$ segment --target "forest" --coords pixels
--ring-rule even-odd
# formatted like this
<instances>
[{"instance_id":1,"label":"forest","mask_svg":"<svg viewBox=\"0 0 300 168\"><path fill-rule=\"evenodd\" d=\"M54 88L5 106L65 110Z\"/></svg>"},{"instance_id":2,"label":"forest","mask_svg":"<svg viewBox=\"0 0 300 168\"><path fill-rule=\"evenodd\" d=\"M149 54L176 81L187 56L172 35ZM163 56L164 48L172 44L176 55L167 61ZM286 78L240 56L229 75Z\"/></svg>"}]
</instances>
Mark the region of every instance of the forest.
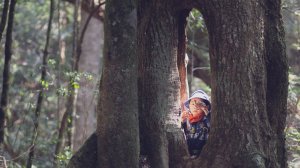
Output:
<instances>
[{"instance_id":1,"label":"forest","mask_svg":"<svg viewBox=\"0 0 300 168\"><path fill-rule=\"evenodd\" d=\"M300 0L294 0L142 0L0 0L0 168L134 168L300 168ZM210 126L206 143L197 158L190 157L186 137L182 127L181 118L187 101L199 88L209 95Z\"/></svg>"}]
</instances>

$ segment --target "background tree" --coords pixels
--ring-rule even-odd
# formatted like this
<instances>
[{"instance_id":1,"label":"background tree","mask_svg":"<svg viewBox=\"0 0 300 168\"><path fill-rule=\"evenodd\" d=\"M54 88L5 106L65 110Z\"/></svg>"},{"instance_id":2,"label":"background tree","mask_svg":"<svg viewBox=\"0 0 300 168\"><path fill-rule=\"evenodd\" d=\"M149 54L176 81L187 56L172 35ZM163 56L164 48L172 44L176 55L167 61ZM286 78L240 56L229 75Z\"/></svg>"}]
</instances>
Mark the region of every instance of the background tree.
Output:
<instances>
[{"instance_id":1,"label":"background tree","mask_svg":"<svg viewBox=\"0 0 300 168\"><path fill-rule=\"evenodd\" d=\"M26 165L27 154L31 141L32 130L33 126L34 110L40 82L40 71L42 68L42 58L46 36L48 17L49 19L49 9L50 1L44 2L39 1L35 3L27 1L21 1L16 7L14 29L11 30L14 32L14 39L12 47L15 55L12 57L10 94L10 98L8 106L10 109L7 113L6 117L7 123L4 146L5 150L5 154L9 167L15 166L19 164ZM39 136L36 140L36 153L38 157L34 157L33 165L41 165L44 167L52 167L52 160L50 160L54 153L54 146L56 139L58 117L56 117L56 111L63 111L58 108L56 103L57 93L60 95L62 102L65 99L66 87L68 76L70 48L70 40L72 16L72 12L70 4L60 3L61 8L66 15L65 24L58 23L58 15L54 12L53 30L50 41L53 41L49 45L49 55L47 72L48 78L43 82L44 92L44 101L41 110L39 130ZM66 43L65 48L65 57L60 57L66 62L61 64L56 64L60 62L58 52L58 27L60 28L60 36ZM59 155L59 160L61 163L66 162L71 153L67 150L63 150ZM58 79L56 75L59 69L57 65L60 65L60 86L58 89L56 83ZM4 66L0 66L1 72ZM1 58L0 62L3 63Z\"/></svg>"},{"instance_id":2,"label":"background tree","mask_svg":"<svg viewBox=\"0 0 300 168\"><path fill-rule=\"evenodd\" d=\"M4 2L1 19L0 26L0 43L2 39L2 35L6 25L7 16L9 7L9 2L10 2L9 0L5 0Z\"/></svg>"},{"instance_id":3,"label":"background tree","mask_svg":"<svg viewBox=\"0 0 300 168\"><path fill-rule=\"evenodd\" d=\"M14 16L15 6L17 1L16 0L12 0L10 3L9 8L9 13L7 27L7 32L5 44L5 59L3 73L3 80L1 96L0 113L0 149L2 153L4 138L5 115L6 116L7 115L8 107L8 94L10 83L10 68L12 53L12 33L14 20Z\"/></svg>"},{"instance_id":4,"label":"background tree","mask_svg":"<svg viewBox=\"0 0 300 168\"><path fill-rule=\"evenodd\" d=\"M79 148L85 141L96 129L96 103L97 97L96 93L98 81L100 76L101 63L100 61L102 56L103 50L103 21L92 16L94 13L99 12L100 7L96 6L94 10L90 13L82 9L81 16L81 33L80 38L83 38L80 45L81 49L81 58L79 61L79 72L84 74L84 75L92 77L92 78L85 80L81 80L79 83L80 89L79 87L76 106L76 112L74 120L74 135L73 141L74 147L74 151L77 151ZM85 3L83 1L82 5Z\"/></svg>"},{"instance_id":5,"label":"background tree","mask_svg":"<svg viewBox=\"0 0 300 168\"><path fill-rule=\"evenodd\" d=\"M44 91L46 88L45 83L47 79L46 78L47 71L48 65L48 49L50 41L51 31L55 5L54 0L51 0L50 4L49 17L49 21L47 26L47 30L45 47L43 53L43 59L42 66L40 83L41 83L35 110L34 127L32 134L32 138L29 155L28 154L27 166L25 167L30 168L32 167L32 160L34 156L35 148L35 143L37 139L38 135L39 121L40 114L44 97Z\"/></svg>"},{"instance_id":6,"label":"background tree","mask_svg":"<svg viewBox=\"0 0 300 168\"><path fill-rule=\"evenodd\" d=\"M71 68L71 73L70 71L67 93L66 108L61 120L58 136L58 141L56 145L55 154L56 155L60 154L61 149L64 145L63 144L63 140L65 140L66 146L72 150L73 149L72 140L73 130L72 128L74 115L76 110L75 106L76 102L77 92L79 87L78 83L79 77L78 70L80 55L78 48L79 48L79 24L78 26L79 21L79 17L81 4L81 0L75 0L73 20L74 18L73 27L73 36L72 47ZM64 138L64 134L66 134L66 138Z\"/></svg>"}]
</instances>

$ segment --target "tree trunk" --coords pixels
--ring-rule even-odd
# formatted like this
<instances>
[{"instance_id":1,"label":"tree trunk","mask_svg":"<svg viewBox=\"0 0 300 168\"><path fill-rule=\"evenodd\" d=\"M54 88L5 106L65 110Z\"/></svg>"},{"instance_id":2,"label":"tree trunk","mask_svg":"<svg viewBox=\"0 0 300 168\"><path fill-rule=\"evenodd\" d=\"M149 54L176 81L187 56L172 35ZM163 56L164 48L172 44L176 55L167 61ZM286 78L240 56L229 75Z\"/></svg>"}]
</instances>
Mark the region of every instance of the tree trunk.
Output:
<instances>
[{"instance_id":1,"label":"tree trunk","mask_svg":"<svg viewBox=\"0 0 300 168\"><path fill-rule=\"evenodd\" d=\"M178 114L180 105L180 83L179 74L177 66L177 57L178 43L179 13L175 13L175 3L172 1L165 1L161 2L153 1L141 1L138 2L138 39L139 81L139 115L141 143L142 153L148 156L151 166L156 168L175 167L179 167L179 163L186 153L183 148L184 140L179 128ZM183 57L182 53L179 54Z\"/></svg>"},{"instance_id":2,"label":"tree trunk","mask_svg":"<svg viewBox=\"0 0 300 168\"><path fill-rule=\"evenodd\" d=\"M123 167L137 168L139 165L139 138L138 115L137 82L137 69L136 46L136 10L135 1L129 0L122 1L118 0L112 0L110 1L106 1L105 19L104 58L104 65L100 85L100 97L98 105L97 131L98 141L98 167L118 168Z\"/></svg>"},{"instance_id":3,"label":"tree trunk","mask_svg":"<svg viewBox=\"0 0 300 168\"><path fill-rule=\"evenodd\" d=\"M6 25L7 16L9 7L9 0L5 0L4 2L2 14L1 18L0 27L0 43L2 39L2 35Z\"/></svg>"},{"instance_id":4,"label":"tree trunk","mask_svg":"<svg viewBox=\"0 0 300 168\"><path fill-rule=\"evenodd\" d=\"M245 1L224 1L210 0L208 1L201 1L201 11L204 17L208 30L210 38L210 54L212 77L212 123L210 137L206 146L202 152L199 159L194 162L191 167L201 164L204 167L214 167L219 168L226 167L257 167L261 168L265 167L274 168L283 166L280 153L284 152L283 145L280 149L282 134L282 125L286 111L286 95L287 83L286 76L287 72L285 66L284 47L281 38L281 31L273 32L278 37L275 41L280 52L277 56L272 57L273 61L283 63L283 67L276 71L280 77L279 81L283 83L276 83L277 91L270 87L270 82L276 81L271 77L275 74L269 70L274 65L268 64L270 57L264 53L270 49L266 44L270 43L266 40L271 36L264 29L270 23L266 20L265 11L269 6L264 4L257 0ZM276 128L270 119L272 115L276 116L276 121L280 128ZM281 96L280 98L275 98L275 102L270 101L270 91L272 91L272 95ZM273 108L280 108L275 112L283 113L279 116L270 111L270 106ZM277 103L279 99L284 102ZM279 15L278 11L274 12Z\"/></svg>"},{"instance_id":5,"label":"tree trunk","mask_svg":"<svg viewBox=\"0 0 300 168\"><path fill-rule=\"evenodd\" d=\"M79 43L78 36L79 29L78 22L79 24L78 16L80 12L80 8L81 0L76 0L74 6L74 12L73 19L74 17L73 30L72 52L72 71L75 75L70 77L69 78L68 90L68 94L65 107L66 107L66 109L63 115L61 120L58 134L58 138L55 149L55 155L57 155L60 153L63 143L64 135L65 131L67 135L66 142L66 146L68 146L72 149L73 149L72 140L72 135L74 131L73 128L73 117L76 110L75 106L77 98L77 88L75 88L74 83L78 82L75 78L75 76L78 72L78 66L80 57L80 53L78 47L78 41Z\"/></svg>"},{"instance_id":6,"label":"tree trunk","mask_svg":"<svg viewBox=\"0 0 300 168\"><path fill-rule=\"evenodd\" d=\"M139 64L138 70L139 108L139 120L142 154L146 154L149 158L151 166L156 168L173 167L208 167L216 168L239 167L275 168L280 167L286 167L283 130L286 110L287 75L287 66L284 51L282 27L280 19L278 1L263 3L257 0L243 1L228 1L206 0L197 2L193 1L185 1L197 6L203 14L209 33L212 88L212 121L210 137L199 158L193 161L185 161L182 147L184 142L178 128L175 123L179 123L176 116L180 102L180 81L177 66L177 55L181 50L178 43L182 42L179 29L181 23L178 16L183 13L173 11L182 7L172 1L147 1L139 0L138 5L138 29L137 34L138 44L137 48ZM134 45L122 43L124 38L129 38L128 32L132 33L131 40L126 41L135 41L135 32L128 30L128 9L124 2L119 2L109 1L106 5L105 49L104 53L105 63L100 87L101 95L99 103L97 134L98 156L98 167L137 167L138 149L137 117L136 104L137 100L135 86L136 76L134 69L128 69L129 64L136 65L133 57ZM121 57L124 52L129 57ZM118 159L118 163L111 161ZM117 12L122 12L121 17ZM124 142L129 142L125 147Z\"/></svg>"},{"instance_id":7,"label":"tree trunk","mask_svg":"<svg viewBox=\"0 0 300 168\"><path fill-rule=\"evenodd\" d=\"M70 77L68 88L69 93L66 104L66 108L67 120L69 121L64 121L67 125L67 136L66 145L70 147L73 151L73 147L72 140L74 131L73 122L74 116L76 113L76 108L77 96L78 88L74 87L74 83L78 82L75 77L77 75L78 71L80 56L81 56L79 43L79 29L80 17L79 17L81 10L81 0L76 0L74 6L74 12L73 19L74 17L73 30L72 53L72 72L76 74L75 75Z\"/></svg>"},{"instance_id":8,"label":"tree trunk","mask_svg":"<svg viewBox=\"0 0 300 168\"><path fill-rule=\"evenodd\" d=\"M51 33L52 23L54 12L54 6L55 8L54 0L51 0L50 3L49 18L47 30L45 47L43 53L43 59L41 73L41 77L40 81L41 83L37 101L34 118L33 120L34 122L34 127L33 129L31 143L29 152L28 157L27 164L26 168L31 168L32 166L32 161L34 156L35 150L35 143L38 137L39 122L40 114L42 106L44 96L44 92L45 86L43 86L43 82L47 82L46 80L48 64L48 49L50 41L50 37Z\"/></svg>"},{"instance_id":9,"label":"tree trunk","mask_svg":"<svg viewBox=\"0 0 300 168\"><path fill-rule=\"evenodd\" d=\"M74 119L74 123L75 129L73 141L73 150L77 151L84 142L96 129L96 98L94 93L99 76L100 62L100 57L102 57L103 39L103 23L99 20L95 18L91 18L88 24L88 26L84 34L83 42L81 45L81 56L79 62L79 71L83 73L89 73L93 75L93 79L91 81L83 79L80 83L80 88L78 91L77 101L76 108L76 114ZM81 14L82 18L81 23L82 28L86 22L88 18L89 14L82 10Z\"/></svg>"},{"instance_id":10,"label":"tree trunk","mask_svg":"<svg viewBox=\"0 0 300 168\"><path fill-rule=\"evenodd\" d=\"M6 35L5 48L5 59L3 73L3 83L1 96L0 109L0 152L2 153L4 137L5 116L5 115L7 111L8 101L8 95L10 80L10 62L12 54L12 36L14 17L14 13L16 2L16 0L11 0L10 6L9 8L8 25L6 31L7 31Z\"/></svg>"}]
</instances>

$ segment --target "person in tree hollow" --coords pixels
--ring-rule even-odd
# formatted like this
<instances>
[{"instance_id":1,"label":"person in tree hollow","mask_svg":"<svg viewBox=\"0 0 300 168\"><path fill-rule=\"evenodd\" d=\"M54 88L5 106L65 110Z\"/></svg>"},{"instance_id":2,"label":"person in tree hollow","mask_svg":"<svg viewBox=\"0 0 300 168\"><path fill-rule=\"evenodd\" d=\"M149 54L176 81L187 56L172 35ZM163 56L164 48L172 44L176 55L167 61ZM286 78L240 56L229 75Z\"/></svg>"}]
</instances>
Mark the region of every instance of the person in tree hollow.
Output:
<instances>
[{"instance_id":1,"label":"person in tree hollow","mask_svg":"<svg viewBox=\"0 0 300 168\"><path fill-rule=\"evenodd\" d=\"M184 108L181 114L181 125L185 135L185 138L187 142L189 154L191 155L191 158L196 158L200 153L207 140L210 127L210 116L211 104L209 98L209 97L205 92L201 90L196 90L192 95L184 104Z\"/></svg>"}]
</instances>

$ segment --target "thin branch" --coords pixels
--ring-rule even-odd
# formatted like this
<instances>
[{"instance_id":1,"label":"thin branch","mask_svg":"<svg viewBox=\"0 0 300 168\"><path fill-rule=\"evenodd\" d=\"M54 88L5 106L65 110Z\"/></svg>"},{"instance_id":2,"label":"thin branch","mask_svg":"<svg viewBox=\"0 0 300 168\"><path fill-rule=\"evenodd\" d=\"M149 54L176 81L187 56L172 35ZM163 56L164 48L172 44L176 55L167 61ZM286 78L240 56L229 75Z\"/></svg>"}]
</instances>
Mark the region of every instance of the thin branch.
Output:
<instances>
[{"instance_id":1,"label":"thin branch","mask_svg":"<svg viewBox=\"0 0 300 168\"><path fill-rule=\"evenodd\" d=\"M99 12L101 6L105 4L105 2L101 3L95 7L88 17L86 22L85 23L83 29L81 33L80 40L80 47L83 41L84 35L88 26L89 23L91 19L95 13Z\"/></svg>"},{"instance_id":2,"label":"thin branch","mask_svg":"<svg viewBox=\"0 0 300 168\"><path fill-rule=\"evenodd\" d=\"M55 156L54 161L56 161L57 157L60 152L62 144L63 138L63 134L65 130L67 117L67 113L65 112L63 115L60 125L58 136L58 138L55 149L55 154L54 152Z\"/></svg>"},{"instance_id":3,"label":"thin branch","mask_svg":"<svg viewBox=\"0 0 300 168\"><path fill-rule=\"evenodd\" d=\"M7 151L10 156L10 157L14 158L18 156L19 154L15 152L11 145L7 143L4 143L4 147L5 151Z\"/></svg>"},{"instance_id":4,"label":"thin branch","mask_svg":"<svg viewBox=\"0 0 300 168\"><path fill-rule=\"evenodd\" d=\"M78 49L77 50L77 61L79 61L81 55L82 47L81 47L83 42L84 36L88 26L91 19L95 13L99 12L100 8L104 3L105 5L105 2L104 2L102 3L101 3L95 7L91 13L89 15L83 27L83 29L80 36Z\"/></svg>"},{"instance_id":5,"label":"thin branch","mask_svg":"<svg viewBox=\"0 0 300 168\"><path fill-rule=\"evenodd\" d=\"M38 132L39 122L38 122L40 114L42 104L44 95L44 86L41 86L38 97L36 109L35 110L34 127L32 139L31 146L27 162L27 168L31 168L32 164L32 160L34 156L35 145L36 139L37 141ZM54 0L51 0L50 3L50 14L48 24L46 40L45 46L43 54L43 60L41 74L41 78L40 82L45 82L46 78L47 70L48 62L47 64L48 58L48 50L51 32L52 23L55 5L54 2Z\"/></svg>"},{"instance_id":6,"label":"thin branch","mask_svg":"<svg viewBox=\"0 0 300 168\"><path fill-rule=\"evenodd\" d=\"M9 160L7 160L8 162L17 160L25 155L29 153L32 147L33 146L29 146L27 150L22 153L21 153L17 156L16 156Z\"/></svg>"},{"instance_id":7,"label":"thin branch","mask_svg":"<svg viewBox=\"0 0 300 168\"><path fill-rule=\"evenodd\" d=\"M92 8L88 5L86 4L88 3L83 3L81 7L82 9L88 13L92 13L90 12L95 8ZM95 13L94 12L93 17L101 21L104 21L104 18L97 13ZM63 0L69 2L70 3L75 4L76 0ZM104 5L106 3L104 2L100 4Z\"/></svg>"},{"instance_id":8,"label":"thin branch","mask_svg":"<svg viewBox=\"0 0 300 168\"><path fill-rule=\"evenodd\" d=\"M59 93L57 96L57 116L58 120L57 125L58 131L58 135L61 136L61 137L58 137L54 153L54 156L53 161L54 167L57 167L57 161L56 163L57 156L59 152L61 144L62 134L60 133L62 128L59 126L61 125L59 121L60 119L60 105L61 101L60 97L61 97ZM61 8L60 6L62 1L60 0L58 0L57 4L58 14L58 31L59 51L58 56L59 54L61 58L62 45L61 30ZM60 88L61 82L60 83L61 77L61 59L60 57L58 65L57 82L57 87Z\"/></svg>"},{"instance_id":9,"label":"thin branch","mask_svg":"<svg viewBox=\"0 0 300 168\"><path fill-rule=\"evenodd\" d=\"M2 39L2 35L6 25L7 16L8 12L9 4L9 0L5 0L4 2L4 6L3 8L1 20L0 27L0 43Z\"/></svg>"}]
</instances>

